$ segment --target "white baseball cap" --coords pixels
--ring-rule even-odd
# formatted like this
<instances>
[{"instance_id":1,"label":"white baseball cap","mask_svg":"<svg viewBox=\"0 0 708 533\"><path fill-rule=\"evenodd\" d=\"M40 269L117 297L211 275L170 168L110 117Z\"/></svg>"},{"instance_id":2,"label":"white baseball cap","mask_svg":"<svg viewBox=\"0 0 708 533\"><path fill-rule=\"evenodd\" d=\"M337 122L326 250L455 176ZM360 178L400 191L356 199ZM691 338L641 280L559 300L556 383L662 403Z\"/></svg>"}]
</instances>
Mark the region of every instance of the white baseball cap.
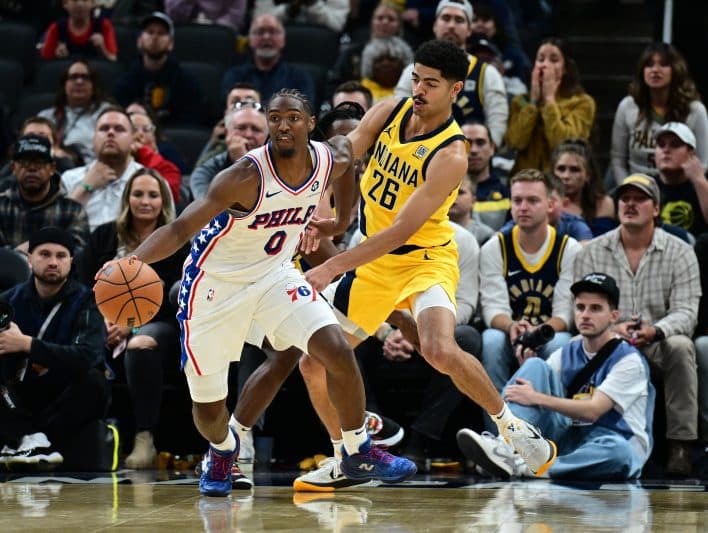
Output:
<instances>
[{"instance_id":1,"label":"white baseball cap","mask_svg":"<svg viewBox=\"0 0 708 533\"><path fill-rule=\"evenodd\" d=\"M696 139L694 134L690 128L685 124L681 122L668 122L658 129L654 136L655 139L666 133L672 133L678 137L683 142L695 150L696 148Z\"/></svg>"},{"instance_id":2,"label":"white baseball cap","mask_svg":"<svg viewBox=\"0 0 708 533\"><path fill-rule=\"evenodd\" d=\"M437 18L442 10L449 7L459 9L463 11L468 19L468 23L472 24L473 18L473 9L471 4L466 0L441 0L438 4L436 8L435 16Z\"/></svg>"}]
</instances>

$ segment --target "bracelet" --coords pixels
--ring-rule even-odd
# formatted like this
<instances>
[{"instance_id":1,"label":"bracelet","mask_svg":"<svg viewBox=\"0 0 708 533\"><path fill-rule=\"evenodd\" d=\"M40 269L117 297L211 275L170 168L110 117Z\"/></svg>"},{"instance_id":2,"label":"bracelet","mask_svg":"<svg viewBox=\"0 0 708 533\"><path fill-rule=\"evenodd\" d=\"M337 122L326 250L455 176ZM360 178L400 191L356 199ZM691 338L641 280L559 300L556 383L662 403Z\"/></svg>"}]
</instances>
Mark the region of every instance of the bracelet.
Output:
<instances>
[{"instance_id":1,"label":"bracelet","mask_svg":"<svg viewBox=\"0 0 708 533\"><path fill-rule=\"evenodd\" d=\"M84 181L83 180L80 184L84 189L86 191L90 193L94 191L96 189L91 185L89 184Z\"/></svg>"}]
</instances>

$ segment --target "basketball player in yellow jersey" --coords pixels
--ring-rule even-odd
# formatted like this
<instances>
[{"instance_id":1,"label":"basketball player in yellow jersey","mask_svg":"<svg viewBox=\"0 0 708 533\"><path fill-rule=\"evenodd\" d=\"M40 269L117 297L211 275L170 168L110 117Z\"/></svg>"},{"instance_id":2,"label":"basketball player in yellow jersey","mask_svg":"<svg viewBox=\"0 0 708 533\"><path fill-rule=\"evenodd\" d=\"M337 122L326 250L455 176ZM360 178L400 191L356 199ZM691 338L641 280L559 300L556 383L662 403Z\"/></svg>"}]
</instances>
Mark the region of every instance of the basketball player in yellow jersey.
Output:
<instances>
[{"instance_id":1,"label":"basketball player in yellow jersey","mask_svg":"<svg viewBox=\"0 0 708 533\"><path fill-rule=\"evenodd\" d=\"M500 433L537 475L543 474L556 458L556 444L541 437L537 429L512 414L476 358L462 351L454 340L455 314L454 294L458 276L457 255L447 214L467 167L467 148L460 130L451 115L451 105L462 88L468 66L467 55L452 43L437 40L424 43L416 52L412 77L412 98L383 101L367 112L358 127L348 134L356 159L373 146L373 157L361 181L362 207L360 225L365 238L359 245L329 259L305 274L315 290L323 290L338 274L347 273L337 284L333 304L370 335L395 307L409 308L417 322L421 355L438 371L449 376L460 390L487 411L498 426ZM322 234L327 234L329 221L319 220L312 225Z\"/></svg>"}]
</instances>

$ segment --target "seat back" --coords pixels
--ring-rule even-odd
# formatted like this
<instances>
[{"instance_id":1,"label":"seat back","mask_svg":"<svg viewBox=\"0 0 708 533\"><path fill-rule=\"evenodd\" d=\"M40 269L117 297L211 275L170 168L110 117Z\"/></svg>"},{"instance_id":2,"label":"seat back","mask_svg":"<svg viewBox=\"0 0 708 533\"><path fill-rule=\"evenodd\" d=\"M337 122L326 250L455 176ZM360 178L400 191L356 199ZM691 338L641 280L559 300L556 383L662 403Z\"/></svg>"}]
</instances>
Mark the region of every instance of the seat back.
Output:
<instances>
[{"instance_id":1,"label":"seat back","mask_svg":"<svg viewBox=\"0 0 708 533\"><path fill-rule=\"evenodd\" d=\"M321 101L324 96L327 71L326 67L318 64L310 63L292 62L291 66L296 67L307 72L312 79L315 89L315 101L312 103L315 109L318 109Z\"/></svg>"},{"instance_id":2,"label":"seat back","mask_svg":"<svg viewBox=\"0 0 708 533\"><path fill-rule=\"evenodd\" d=\"M0 59L0 92L2 95L2 101L10 110L14 110L18 100L24 79L24 70L22 65L19 61L10 59Z\"/></svg>"},{"instance_id":3,"label":"seat back","mask_svg":"<svg viewBox=\"0 0 708 533\"><path fill-rule=\"evenodd\" d=\"M216 121L223 113L225 103L221 96L221 82L223 74L223 68L215 64L193 61L185 61L181 63L182 68L193 75L199 82L207 109L207 113L210 121Z\"/></svg>"},{"instance_id":4,"label":"seat back","mask_svg":"<svg viewBox=\"0 0 708 533\"><path fill-rule=\"evenodd\" d=\"M24 91L20 97L15 108L15 112L12 116L12 124L13 130L17 130L25 119L38 114L41 110L54 106L55 92L51 91L46 91L42 92L36 91Z\"/></svg>"},{"instance_id":5,"label":"seat back","mask_svg":"<svg viewBox=\"0 0 708 533\"><path fill-rule=\"evenodd\" d=\"M175 25L174 48L172 52L175 58L181 62L185 61L218 64L222 69L234 64L236 49L236 34L233 29L220 25L189 24Z\"/></svg>"},{"instance_id":6,"label":"seat back","mask_svg":"<svg viewBox=\"0 0 708 533\"><path fill-rule=\"evenodd\" d=\"M211 129L196 126L182 127L174 126L172 127L163 127L162 131L166 139L174 143L184 160L190 174L193 169L196 161L201 151L211 135Z\"/></svg>"},{"instance_id":7,"label":"seat back","mask_svg":"<svg viewBox=\"0 0 708 533\"><path fill-rule=\"evenodd\" d=\"M32 69L37 55L35 46L37 39L34 28L31 25L17 22L4 21L0 21L0 57L7 60L17 60L24 69L25 82L30 80L33 72Z\"/></svg>"},{"instance_id":8,"label":"seat back","mask_svg":"<svg viewBox=\"0 0 708 533\"><path fill-rule=\"evenodd\" d=\"M305 24L291 24L285 26L286 36L286 46L283 52L283 56L286 61L322 65L326 70L334 65L339 53L339 34L333 30L320 26Z\"/></svg>"},{"instance_id":9,"label":"seat back","mask_svg":"<svg viewBox=\"0 0 708 533\"><path fill-rule=\"evenodd\" d=\"M3 266L0 269L0 292L4 291L12 287L29 279L31 272L27 257L11 249L4 248L0 248L0 264Z\"/></svg>"},{"instance_id":10,"label":"seat back","mask_svg":"<svg viewBox=\"0 0 708 533\"><path fill-rule=\"evenodd\" d=\"M118 61L125 66L134 60L138 56L137 43L137 39L140 32L136 27L119 25L114 25L114 31L118 48Z\"/></svg>"}]
</instances>

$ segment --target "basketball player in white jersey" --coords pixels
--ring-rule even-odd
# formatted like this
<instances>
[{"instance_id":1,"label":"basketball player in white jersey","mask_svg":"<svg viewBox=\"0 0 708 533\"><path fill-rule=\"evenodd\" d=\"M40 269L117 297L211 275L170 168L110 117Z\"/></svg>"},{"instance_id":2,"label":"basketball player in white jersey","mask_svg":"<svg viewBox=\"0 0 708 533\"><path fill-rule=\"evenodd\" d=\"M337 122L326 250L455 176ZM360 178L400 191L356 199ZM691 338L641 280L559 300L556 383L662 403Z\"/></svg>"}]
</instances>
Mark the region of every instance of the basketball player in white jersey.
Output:
<instances>
[{"instance_id":1,"label":"basketball player in white jersey","mask_svg":"<svg viewBox=\"0 0 708 533\"><path fill-rule=\"evenodd\" d=\"M410 478L417 469L411 461L391 455L370 444L364 422L364 393L361 377L353 353L329 305L309 285L290 261L303 231L330 180L341 177L333 183L337 217L332 223L341 232L347 226L354 192L351 145L345 137L333 137L328 144L308 140L314 125L313 109L305 97L297 91L285 89L273 94L267 112L270 140L265 146L255 149L215 177L205 197L190 204L175 221L156 230L133 252L135 257L150 264L170 255L188 240L193 238L192 252L185 265L179 300L183 366L193 402L193 419L198 430L211 443L206 466L200 477L200 493L212 496L227 496L231 489L231 468L240 448L236 432L229 429L226 403L229 362L238 358L252 323L263 331L276 351L294 346L316 358L326 367L330 398L336 407L344 438L344 460L352 470L389 483ZM250 387L240 400L260 404L258 387Z\"/></svg>"}]
</instances>

